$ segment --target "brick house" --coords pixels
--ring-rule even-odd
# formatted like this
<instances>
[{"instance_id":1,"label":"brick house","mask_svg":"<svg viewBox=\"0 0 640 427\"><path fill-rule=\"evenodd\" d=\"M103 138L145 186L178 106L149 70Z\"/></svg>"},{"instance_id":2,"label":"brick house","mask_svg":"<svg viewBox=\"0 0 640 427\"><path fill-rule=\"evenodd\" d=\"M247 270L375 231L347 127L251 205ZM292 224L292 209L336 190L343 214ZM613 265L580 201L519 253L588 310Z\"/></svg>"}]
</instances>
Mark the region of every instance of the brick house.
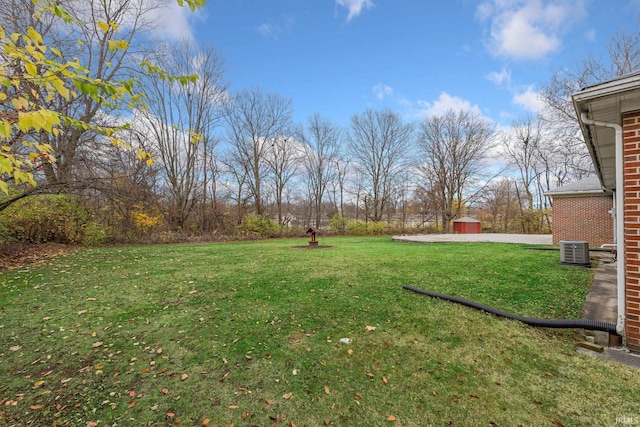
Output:
<instances>
[{"instance_id":1,"label":"brick house","mask_svg":"<svg viewBox=\"0 0 640 427\"><path fill-rule=\"evenodd\" d=\"M603 188L611 190L615 201L615 231L617 246L617 296L618 310L617 331L625 337L627 347L634 352L640 352L640 73L633 73L616 79L588 87L573 95L573 104L578 115L581 128L599 180Z\"/></svg>"},{"instance_id":2,"label":"brick house","mask_svg":"<svg viewBox=\"0 0 640 427\"><path fill-rule=\"evenodd\" d=\"M553 243L557 245L560 241L569 240L587 241L590 247L599 247L604 244L612 244L614 240L614 224L611 212L613 205L613 197L612 192L603 190L598 177L594 175L580 181L572 183L545 193L553 201L552 208L552 216L553 220L552 227Z\"/></svg>"}]
</instances>

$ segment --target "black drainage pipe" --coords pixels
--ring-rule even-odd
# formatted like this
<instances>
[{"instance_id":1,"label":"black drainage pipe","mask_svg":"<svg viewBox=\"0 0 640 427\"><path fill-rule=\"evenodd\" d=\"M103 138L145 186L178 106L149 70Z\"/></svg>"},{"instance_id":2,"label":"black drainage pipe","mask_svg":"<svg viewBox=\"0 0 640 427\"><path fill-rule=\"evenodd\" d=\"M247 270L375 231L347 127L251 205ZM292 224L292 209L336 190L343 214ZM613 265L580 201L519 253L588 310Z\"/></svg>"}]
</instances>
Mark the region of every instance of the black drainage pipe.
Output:
<instances>
[{"instance_id":1,"label":"black drainage pipe","mask_svg":"<svg viewBox=\"0 0 640 427\"><path fill-rule=\"evenodd\" d=\"M510 313L459 297L443 294L425 290L408 285L404 285L403 288L417 293L467 306L473 308L502 317L519 321L528 325L536 327L553 328L565 328L569 329L578 328L582 329L602 331L617 335L616 325L609 323L586 319L543 319L526 317Z\"/></svg>"}]
</instances>

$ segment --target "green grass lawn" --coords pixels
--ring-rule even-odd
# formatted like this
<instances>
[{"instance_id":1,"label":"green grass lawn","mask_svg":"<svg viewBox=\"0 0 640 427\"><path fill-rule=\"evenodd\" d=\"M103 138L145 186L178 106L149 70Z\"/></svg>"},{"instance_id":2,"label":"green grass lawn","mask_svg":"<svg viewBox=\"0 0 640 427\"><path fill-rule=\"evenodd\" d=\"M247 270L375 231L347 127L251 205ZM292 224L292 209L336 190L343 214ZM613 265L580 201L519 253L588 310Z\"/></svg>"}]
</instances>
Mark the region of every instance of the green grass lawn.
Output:
<instances>
[{"instance_id":1,"label":"green grass lawn","mask_svg":"<svg viewBox=\"0 0 640 427\"><path fill-rule=\"evenodd\" d=\"M325 238L319 242L332 248L313 250L292 249L307 240L275 240L256 242L87 249L0 275L0 425L151 426L179 425L190 426L436 426L451 425L538 426L613 425L622 418L640 420L640 371L575 352L575 331L537 329L401 289L403 284L460 296L525 316L553 318L579 318L593 271L558 264L558 252L526 250L523 246L500 244L417 244L393 242L387 237L374 238Z\"/></svg>"}]
</instances>

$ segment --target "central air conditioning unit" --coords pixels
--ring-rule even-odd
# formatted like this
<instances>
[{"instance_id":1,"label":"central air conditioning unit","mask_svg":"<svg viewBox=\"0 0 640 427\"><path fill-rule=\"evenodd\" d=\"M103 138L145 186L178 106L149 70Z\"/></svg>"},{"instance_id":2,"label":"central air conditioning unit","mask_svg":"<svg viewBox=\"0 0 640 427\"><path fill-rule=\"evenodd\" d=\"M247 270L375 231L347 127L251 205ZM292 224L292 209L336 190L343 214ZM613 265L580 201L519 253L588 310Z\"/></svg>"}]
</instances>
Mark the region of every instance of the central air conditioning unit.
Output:
<instances>
[{"instance_id":1,"label":"central air conditioning unit","mask_svg":"<svg viewBox=\"0 0 640 427\"><path fill-rule=\"evenodd\" d=\"M589 254L589 249L588 242L584 241L560 241L560 264L575 265L589 267L591 266Z\"/></svg>"}]
</instances>

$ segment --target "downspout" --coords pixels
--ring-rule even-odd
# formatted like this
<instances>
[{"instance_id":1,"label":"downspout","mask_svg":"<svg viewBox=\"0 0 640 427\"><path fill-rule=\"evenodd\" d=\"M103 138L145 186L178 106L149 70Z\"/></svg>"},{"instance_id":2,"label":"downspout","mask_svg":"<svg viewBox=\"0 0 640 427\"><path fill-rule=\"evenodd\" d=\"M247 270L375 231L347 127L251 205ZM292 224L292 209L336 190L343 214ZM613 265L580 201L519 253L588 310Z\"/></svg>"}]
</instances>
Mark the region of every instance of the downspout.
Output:
<instances>
[{"instance_id":1,"label":"downspout","mask_svg":"<svg viewBox=\"0 0 640 427\"><path fill-rule=\"evenodd\" d=\"M617 332L620 336L624 334L626 313L625 280L624 211L624 176L623 139L622 126L616 123L599 121L588 119L586 112L581 112L581 119L584 124L612 128L615 130L615 155L616 177L615 201L616 229L617 275L617 297L618 315L616 327Z\"/></svg>"}]
</instances>

